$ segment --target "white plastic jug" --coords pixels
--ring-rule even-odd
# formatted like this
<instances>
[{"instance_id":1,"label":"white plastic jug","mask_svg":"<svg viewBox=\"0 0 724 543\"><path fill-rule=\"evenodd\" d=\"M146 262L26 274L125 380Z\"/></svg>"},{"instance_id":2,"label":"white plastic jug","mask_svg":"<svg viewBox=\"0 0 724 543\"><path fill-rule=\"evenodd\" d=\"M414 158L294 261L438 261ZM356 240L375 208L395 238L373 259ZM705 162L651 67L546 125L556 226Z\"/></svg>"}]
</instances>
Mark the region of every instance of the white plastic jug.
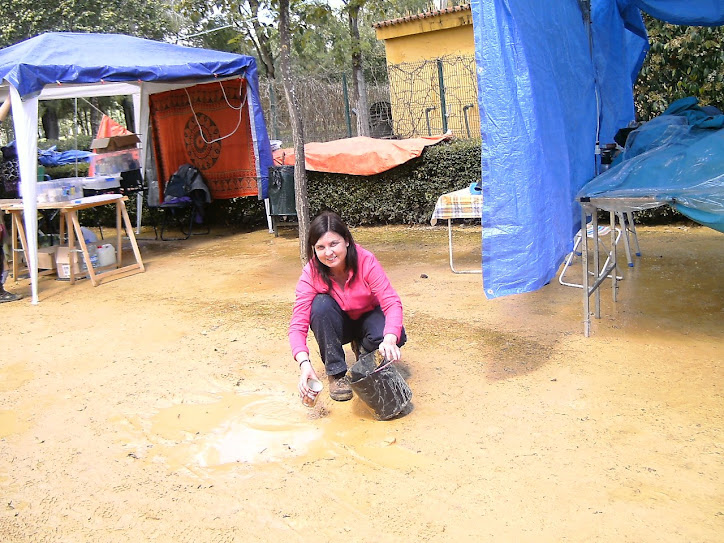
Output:
<instances>
[{"instance_id":1,"label":"white plastic jug","mask_svg":"<svg viewBox=\"0 0 724 543\"><path fill-rule=\"evenodd\" d=\"M96 249L98 257L98 265L102 267L114 265L116 264L116 260L115 249L112 244L103 244L101 245L96 245Z\"/></svg>"}]
</instances>

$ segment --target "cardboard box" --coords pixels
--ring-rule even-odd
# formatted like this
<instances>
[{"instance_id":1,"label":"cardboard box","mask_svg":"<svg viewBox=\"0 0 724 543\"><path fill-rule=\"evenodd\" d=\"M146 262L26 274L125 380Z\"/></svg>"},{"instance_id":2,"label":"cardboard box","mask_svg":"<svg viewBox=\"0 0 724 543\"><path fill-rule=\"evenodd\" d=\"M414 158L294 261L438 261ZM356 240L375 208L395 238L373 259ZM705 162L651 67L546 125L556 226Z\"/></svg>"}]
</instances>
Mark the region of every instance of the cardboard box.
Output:
<instances>
[{"instance_id":1,"label":"cardboard box","mask_svg":"<svg viewBox=\"0 0 724 543\"><path fill-rule=\"evenodd\" d=\"M140 142L140 139L137 134L129 134L127 135L93 139L90 148L97 153L104 153L136 148L136 144Z\"/></svg>"},{"instance_id":2,"label":"cardboard box","mask_svg":"<svg viewBox=\"0 0 724 543\"><path fill-rule=\"evenodd\" d=\"M45 270L49 270L56 269L56 252L59 246L42 247L38 247L38 269ZM27 266L27 261L23 253L22 261L23 265Z\"/></svg>"},{"instance_id":3,"label":"cardboard box","mask_svg":"<svg viewBox=\"0 0 724 543\"><path fill-rule=\"evenodd\" d=\"M38 269L56 269L56 252L59 246L52 246L48 247L44 247L38 248Z\"/></svg>"},{"instance_id":4,"label":"cardboard box","mask_svg":"<svg viewBox=\"0 0 724 543\"><path fill-rule=\"evenodd\" d=\"M75 252L71 253L68 247L58 247L56 251L56 262L57 274L59 278L66 279L70 277L70 272L71 258L72 260L74 273L77 277L81 275L81 267L79 263L79 253Z\"/></svg>"}]
</instances>

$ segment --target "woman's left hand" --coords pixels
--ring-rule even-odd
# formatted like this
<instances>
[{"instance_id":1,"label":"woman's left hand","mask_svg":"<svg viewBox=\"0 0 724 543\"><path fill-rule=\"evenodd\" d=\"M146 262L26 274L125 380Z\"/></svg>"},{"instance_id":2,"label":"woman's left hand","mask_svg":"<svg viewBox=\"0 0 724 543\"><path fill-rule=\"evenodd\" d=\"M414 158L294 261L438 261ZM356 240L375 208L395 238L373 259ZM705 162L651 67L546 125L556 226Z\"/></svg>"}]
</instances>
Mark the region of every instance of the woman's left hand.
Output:
<instances>
[{"instance_id":1,"label":"woman's left hand","mask_svg":"<svg viewBox=\"0 0 724 543\"><path fill-rule=\"evenodd\" d=\"M384 357L389 361L394 362L401 360L401 353L400 349L397 345L397 337L393 334L386 334L382 342L379 346L379 350Z\"/></svg>"}]
</instances>

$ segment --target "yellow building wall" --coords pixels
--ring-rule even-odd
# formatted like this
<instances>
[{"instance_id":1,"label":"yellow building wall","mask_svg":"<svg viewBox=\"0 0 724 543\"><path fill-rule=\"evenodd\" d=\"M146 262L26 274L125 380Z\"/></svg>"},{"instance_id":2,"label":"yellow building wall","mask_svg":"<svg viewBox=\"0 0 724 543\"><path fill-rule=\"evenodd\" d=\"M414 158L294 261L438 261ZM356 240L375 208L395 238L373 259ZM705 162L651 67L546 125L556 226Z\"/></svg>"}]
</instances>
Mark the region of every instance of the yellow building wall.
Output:
<instances>
[{"instance_id":1,"label":"yellow building wall","mask_svg":"<svg viewBox=\"0 0 724 543\"><path fill-rule=\"evenodd\" d=\"M477 99L477 85L472 18L469 10L398 22L376 28L377 38L385 42L394 132L401 137L414 137L442 133L444 128L440 95L440 67L444 84L445 104L447 127L457 137L480 137L480 126Z\"/></svg>"},{"instance_id":2,"label":"yellow building wall","mask_svg":"<svg viewBox=\"0 0 724 543\"><path fill-rule=\"evenodd\" d=\"M474 41L472 24L464 27L459 27L416 34L406 35L385 40L387 64L399 64L405 62L412 62L433 59L448 55L474 54ZM378 39L380 39L380 32L378 31Z\"/></svg>"}]
</instances>

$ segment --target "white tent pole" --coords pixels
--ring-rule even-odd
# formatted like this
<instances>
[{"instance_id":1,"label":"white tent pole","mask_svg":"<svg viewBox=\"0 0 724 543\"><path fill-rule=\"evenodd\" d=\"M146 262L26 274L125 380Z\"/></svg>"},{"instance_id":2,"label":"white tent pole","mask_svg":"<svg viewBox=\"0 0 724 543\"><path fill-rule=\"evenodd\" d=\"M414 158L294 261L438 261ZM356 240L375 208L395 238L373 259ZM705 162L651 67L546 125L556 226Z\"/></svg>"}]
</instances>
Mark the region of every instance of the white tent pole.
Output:
<instances>
[{"instance_id":1,"label":"white tent pole","mask_svg":"<svg viewBox=\"0 0 724 543\"><path fill-rule=\"evenodd\" d=\"M24 218L28 252L25 256L29 267L31 282L31 302L35 306L38 302L37 233L38 229L37 210L37 166L38 162L37 147L38 113L38 97L29 98L23 101L14 86L10 85L10 92L21 182L20 183L24 209Z\"/></svg>"},{"instance_id":2,"label":"white tent pole","mask_svg":"<svg viewBox=\"0 0 724 543\"><path fill-rule=\"evenodd\" d=\"M142 115L141 110L141 92L140 91L132 95L134 111L134 120L135 130L140 136L141 140L140 163L140 167L145 179L145 159L146 155L145 150L146 146L145 141L149 140L146 136L146 132L140 132ZM139 191L137 194L137 216L136 235L141 233L143 195L143 191Z\"/></svg>"},{"instance_id":3,"label":"white tent pole","mask_svg":"<svg viewBox=\"0 0 724 543\"><path fill-rule=\"evenodd\" d=\"M74 142L75 146L74 149L78 149L78 99L76 96L74 99L74 109L73 130ZM78 162L77 157L74 162L74 174L77 179L78 176Z\"/></svg>"}]
</instances>

